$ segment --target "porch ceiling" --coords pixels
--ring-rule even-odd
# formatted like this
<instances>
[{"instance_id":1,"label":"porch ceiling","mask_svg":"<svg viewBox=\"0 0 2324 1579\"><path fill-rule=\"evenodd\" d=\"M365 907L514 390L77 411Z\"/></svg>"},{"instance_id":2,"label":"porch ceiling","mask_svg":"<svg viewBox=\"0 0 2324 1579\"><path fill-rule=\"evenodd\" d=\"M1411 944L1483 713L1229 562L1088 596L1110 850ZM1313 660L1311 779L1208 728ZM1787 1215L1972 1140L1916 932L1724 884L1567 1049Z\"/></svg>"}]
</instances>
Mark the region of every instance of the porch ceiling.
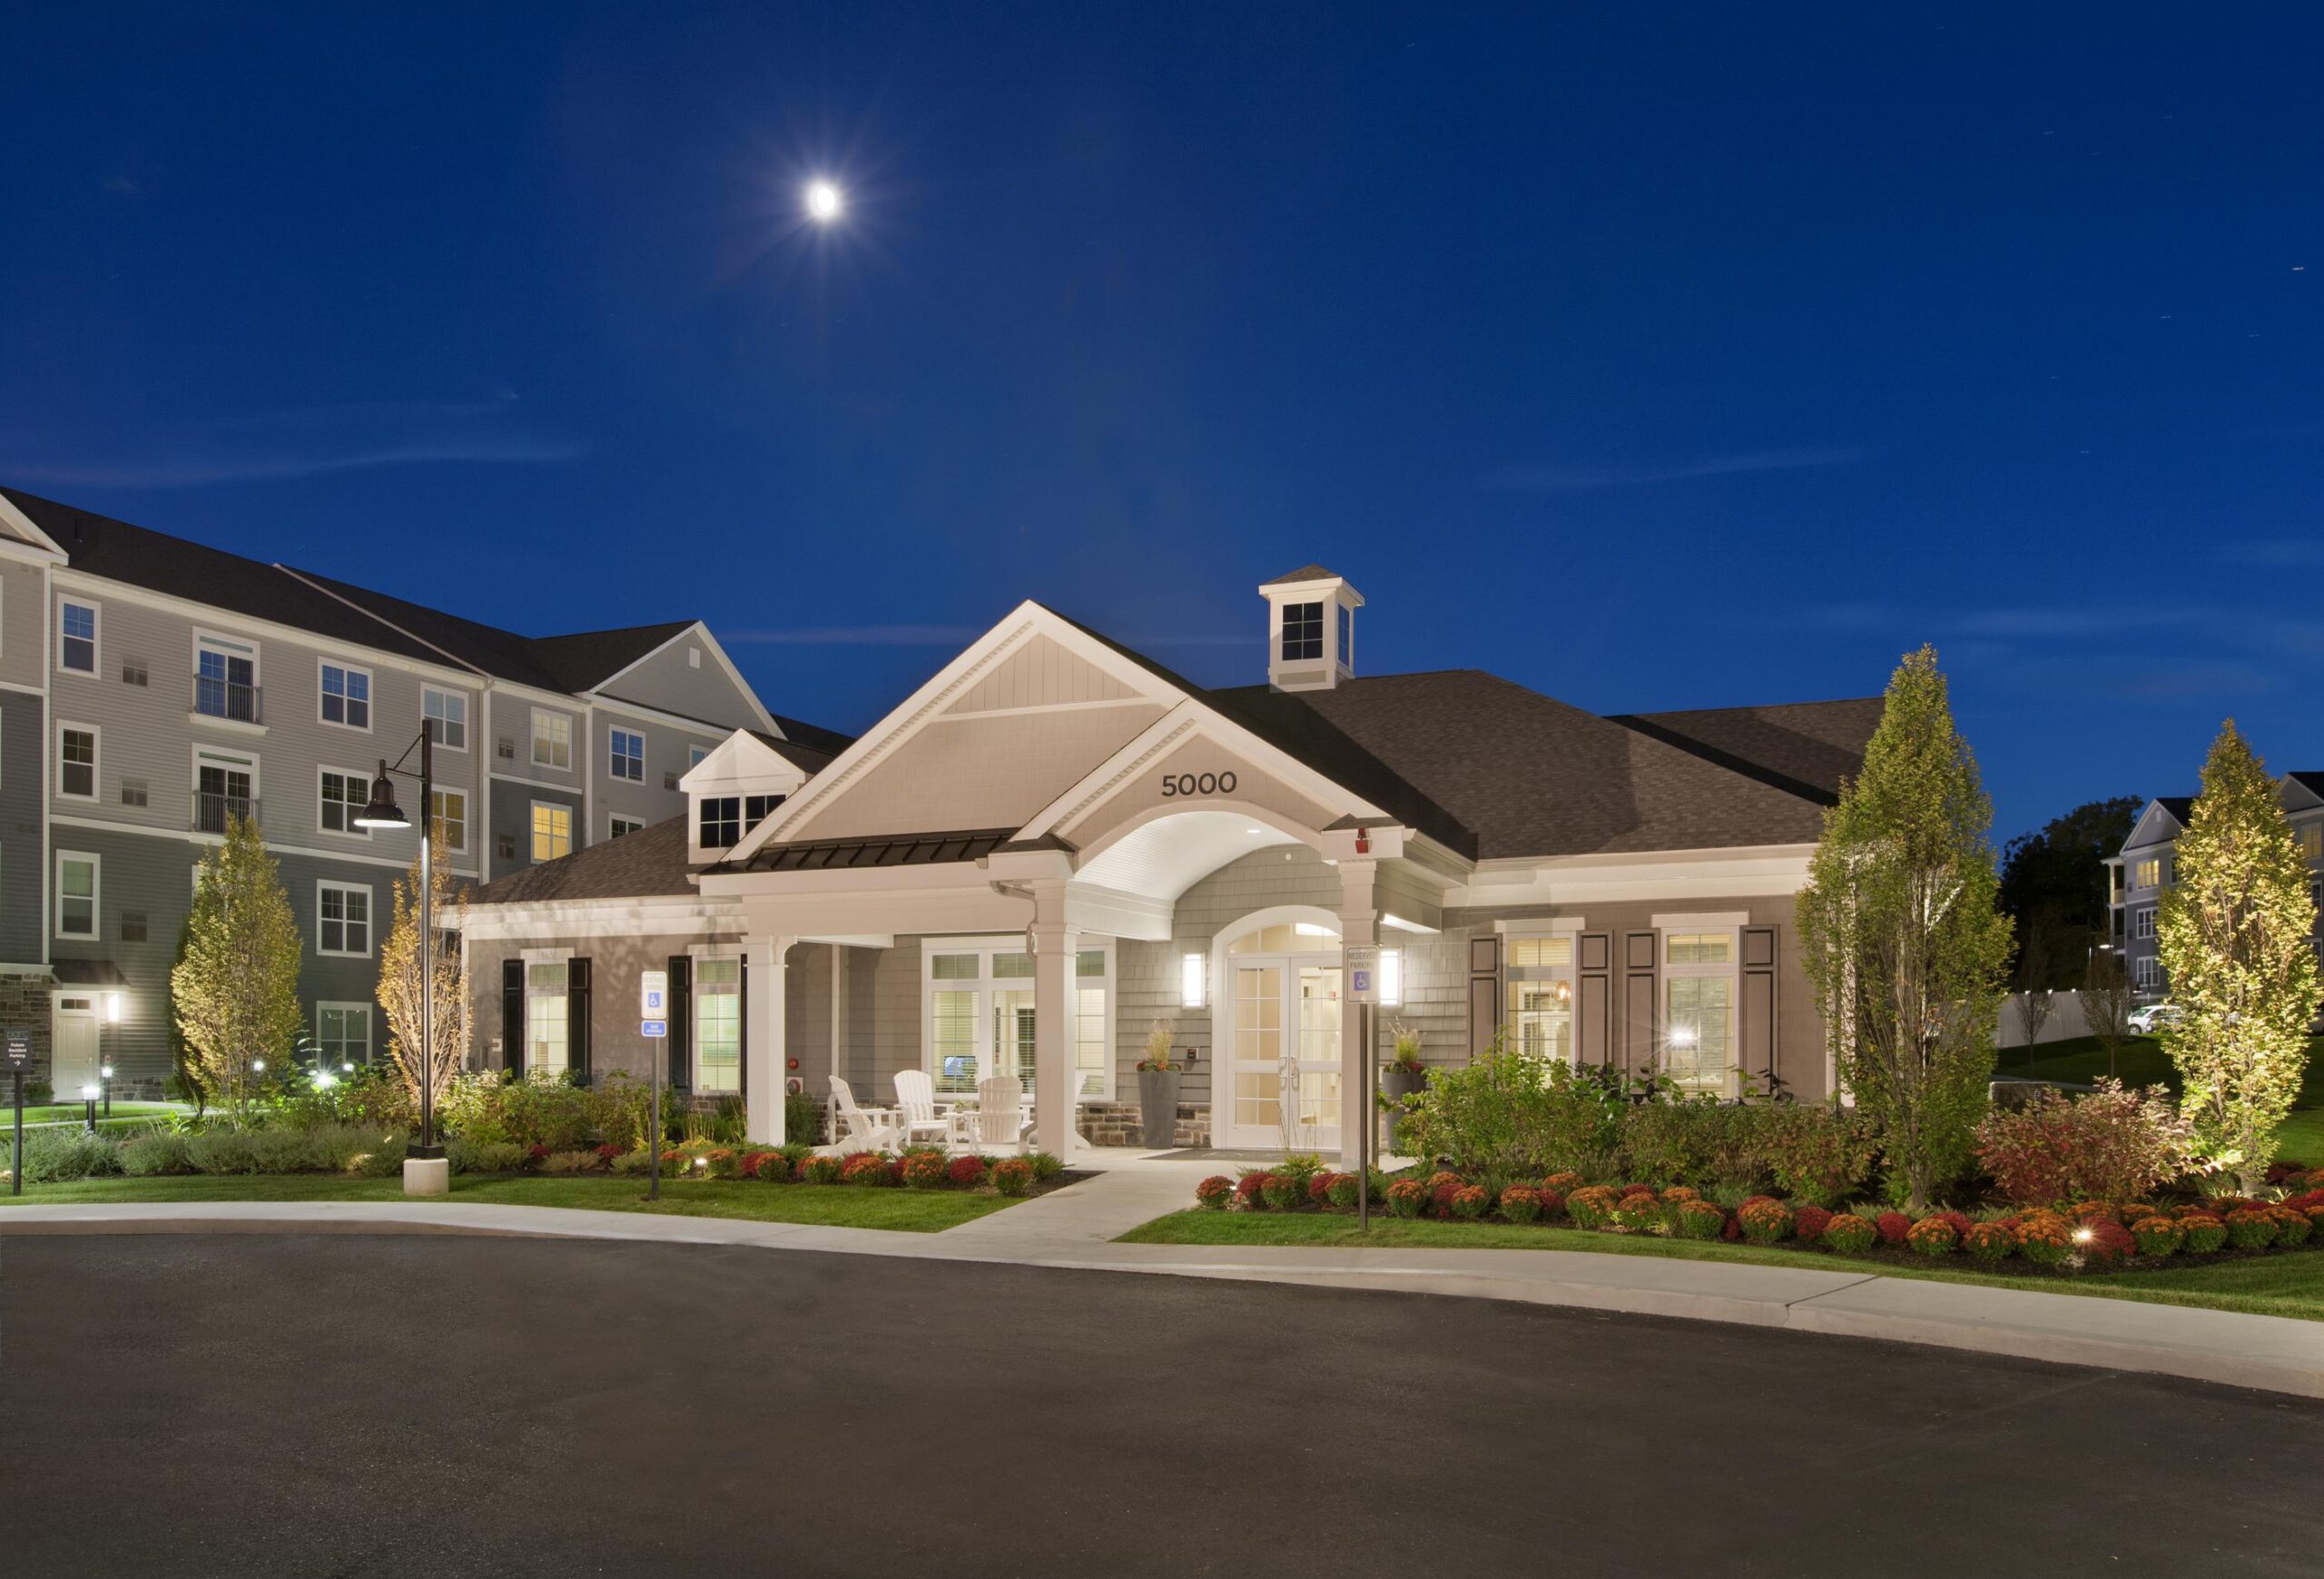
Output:
<instances>
[{"instance_id":1,"label":"porch ceiling","mask_svg":"<svg viewBox=\"0 0 2324 1579\"><path fill-rule=\"evenodd\" d=\"M1080 865L1076 876L1112 890L1163 901L1175 901L1196 882L1236 858L1256 850L1300 843L1294 836L1242 814L1218 811L1188 811L1146 823Z\"/></svg>"}]
</instances>

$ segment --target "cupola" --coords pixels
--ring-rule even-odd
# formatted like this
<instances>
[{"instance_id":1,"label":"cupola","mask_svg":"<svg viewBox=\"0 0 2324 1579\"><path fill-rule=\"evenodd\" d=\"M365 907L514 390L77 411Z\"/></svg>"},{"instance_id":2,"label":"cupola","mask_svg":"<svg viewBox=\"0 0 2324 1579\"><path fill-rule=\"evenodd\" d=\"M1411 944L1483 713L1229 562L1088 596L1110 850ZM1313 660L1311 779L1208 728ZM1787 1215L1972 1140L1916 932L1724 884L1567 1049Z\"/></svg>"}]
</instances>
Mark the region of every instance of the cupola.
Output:
<instances>
[{"instance_id":1,"label":"cupola","mask_svg":"<svg viewBox=\"0 0 2324 1579\"><path fill-rule=\"evenodd\" d=\"M1258 591L1268 601L1268 679L1272 687L1285 691L1325 690L1354 676L1353 615L1365 600L1344 577L1313 563L1260 586Z\"/></svg>"}]
</instances>

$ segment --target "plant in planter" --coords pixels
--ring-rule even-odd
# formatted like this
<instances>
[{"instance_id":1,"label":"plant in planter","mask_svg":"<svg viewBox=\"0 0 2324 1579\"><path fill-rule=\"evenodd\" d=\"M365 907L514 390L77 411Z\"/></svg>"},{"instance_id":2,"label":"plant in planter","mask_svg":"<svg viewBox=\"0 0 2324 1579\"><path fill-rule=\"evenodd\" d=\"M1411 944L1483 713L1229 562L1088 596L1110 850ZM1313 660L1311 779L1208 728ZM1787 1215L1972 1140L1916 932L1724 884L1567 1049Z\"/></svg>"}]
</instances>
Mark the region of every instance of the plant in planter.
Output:
<instances>
[{"instance_id":1,"label":"plant in planter","mask_svg":"<svg viewBox=\"0 0 2324 1579\"><path fill-rule=\"evenodd\" d=\"M1152 1150L1174 1149L1183 1067L1174 1059L1171 1042L1174 1023L1158 1019L1152 1023L1147 1039L1145 1054L1137 1064L1141 1110L1142 1144Z\"/></svg>"},{"instance_id":2,"label":"plant in planter","mask_svg":"<svg viewBox=\"0 0 2324 1579\"><path fill-rule=\"evenodd\" d=\"M1406 1099L1418 1096L1426 1087L1426 1072L1421 1058L1422 1041L1418 1030L1400 1020L1391 1023L1392 1054L1380 1077L1379 1100L1390 1121L1387 1146L1392 1151L1397 1150L1397 1140L1406 1110Z\"/></svg>"}]
</instances>

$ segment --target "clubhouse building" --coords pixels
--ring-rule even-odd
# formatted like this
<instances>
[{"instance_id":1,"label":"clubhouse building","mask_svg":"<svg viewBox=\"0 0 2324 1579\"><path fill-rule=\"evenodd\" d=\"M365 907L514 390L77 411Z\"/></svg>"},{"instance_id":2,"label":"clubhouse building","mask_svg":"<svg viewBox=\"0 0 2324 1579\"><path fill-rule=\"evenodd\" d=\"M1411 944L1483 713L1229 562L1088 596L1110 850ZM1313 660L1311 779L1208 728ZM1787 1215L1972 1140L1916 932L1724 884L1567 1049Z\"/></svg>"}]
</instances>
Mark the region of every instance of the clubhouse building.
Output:
<instances>
[{"instance_id":1,"label":"clubhouse building","mask_svg":"<svg viewBox=\"0 0 2324 1579\"><path fill-rule=\"evenodd\" d=\"M1364 1053L1342 985L1344 945L1383 949L1378 1057L1399 1027L1416 1032L1427 1062L1461 1064L1500 1035L1557 1058L1664 1075L1683 1088L1731 1096L1748 1084L1819 1099L1834 1083L1792 920L1821 819L1879 720L1879 697L1601 717L1475 669L1359 677L1354 625L1364 600L1343 577L1311 565L1265 585L1266 683L1208 690L1038 603L1020 604L865 734L825 760L762 732L737 729L682 778L686 814L492 881L476 892L460 923L476 1002L477 1061L514 1070L648 1072L656 1058L679 1089L744 1099L753 1139L782 1138L786 1085L823 1099L836 1075L867 1101L889 1101L898 1071L925 1070L940 1097L972 1095L980 1078L1015 1076L1029 1095L1039 1145L1064 1155L1073 1133L1113 1139L1137 1090L1135 1068L1157 1024L1187 1070L1178 1127L1181 1145L1340 1151ZM670 972L673 1012L665 1042L639 1036L638 972Z\"/></svg>"}]
</instances>

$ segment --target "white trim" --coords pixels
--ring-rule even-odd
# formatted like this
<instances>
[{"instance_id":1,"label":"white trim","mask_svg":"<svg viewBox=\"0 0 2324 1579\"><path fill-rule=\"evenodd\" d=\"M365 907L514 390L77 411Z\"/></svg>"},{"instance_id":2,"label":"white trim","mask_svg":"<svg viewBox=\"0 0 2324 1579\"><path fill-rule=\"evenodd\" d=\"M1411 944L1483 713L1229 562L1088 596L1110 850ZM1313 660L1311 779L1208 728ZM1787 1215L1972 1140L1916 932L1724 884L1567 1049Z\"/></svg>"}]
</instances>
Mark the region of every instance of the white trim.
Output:
<instances>
[{"instance_id":1,"label":"white trim","mask_svg":"<svg viewBox=\"0 0 2324 1579\"><path fill-rule=\"evenodd\" d=\"M62 564L66 558L63 548L5 495L0 495L0 524L32 540L23 544L5 544L55 564Z\"/></svg>"},{"instance_id":2,"label":"white trim","mask_svg":"<svg viewBox=\"0 0 2324 1579\"><path fill-rule=\"evenodd\" d=\"M53 590L50 601L55 607L52 616L54 647L47 656L47 663L58 674L80 675L93 680L101 680L103 674L103 604L94 597L75 597L60 587ZM67 602L91 609L93 618L91 637L92 666L86 670L67 666L63 660L63 642L67 638L63 627L62 607Z\"/></svg>"},{"instance_id":3,"label":"white trim","mask_svg":"<svg viewBox=\"0 0 2324 1579\"><path fill-rule=\"evenodd\" d=\"M566 820L566 854L570 854L583 847L579 840L580 819L575 806L562 802L532 800L527 803L527 815L526 826L526 848L528 865L539 865L550 860L562 859L562 855L541 856L538 853L537 812L545 808L562 813Z\"/></svg>"},{"instance_id":4,"label":"white trim","mask_svg":"<svg viewBox=\"0 0 2324 1579\"><path fill-rule=\"evenodd\" d=\"M460 842L457 844L448 842L445 847L448 854L467 854L469 851L470 830L475 824L476 798L468 786L453 785L437 785L432 786L432 793L437 795L454 794L460 796L463 800ZM424 808L423 815L432 824L438 819L434 807Z\"/></svg>"},{"instance_id":5,"label":"white trim","mask_svg":"<svg viewBox=\"0 0 2324 1579\"><path fill-rule=\"evenodd\" d=\"M189 780L187 786L191 811L198 817L201 772L205 757L211 758L211 765L225 769L246 768L250 778L250 793L248 796L253 816L263 825L262 810L263 796L261 758L257 753L219 746L196 740L189 744Z\"/></svg>"},{"instance_id":6,"label":"white trim","mask_svg":"<svg viewBox=\"0 0 2324 1579\"><path fill-rule=\"evenodd\" d=\"M427 701L430 695L461 702L463 742L456 746L438 737L435 743L436 750L469 754L478 711L476 696L462 688L423 683L421 688L421 715L424 726L431 715L427 712Z\"/></svg>"},{"instance_id":7,"label":"white trim","mask_svg":"<svg viewBox=\"0 0 2324 1579\"><path fill-rule=\"evenodd\" d=\"M704 623L697 619L683 629L579 695L594 698L605 694L610 686L682 639L698 638L717 662L721 669L747 702L763 731L783 739L789 739ZM621 698L608 697L618 703Z\"/></svg>"},{"instance_id":8,"label":"white trim","mask_svg":"<svg viewBox=\"0 0 2324 1579\"><path fill-rule=\"evenodd\" d=\"M52 938L75 942L100 942L103 936L102 912L102 856L99 853L76 851L59 848L54 852L53 865L55 899L47 932ZM63 866L67 860L89 863L91 873L89 903L92 929L87 933L66 933L62 927L62 907L65 900L62 872Z\"/></svg>"},{"instance_id":9,"label":"white trim","mask_svg":"<svg viewBox=\"0 0 2324 1579\"><path fill-rule=\"evenodd\" d=\"M1282 962L1285 977L1282 986L1285 1020L1277 1029L1295 1052L1299 1032L1293 996L1298 967L1335 952L1344 959L1344 928L1341 915L1328 908L1304 904L1280 904L1252 911L1224 923L1212 936L1210 946L1210 1022L1213 1054L1211 1108L1213 1144L1226 1149L1244 1144L1273 1149L1282 1143L1283 1114L1272 1133L1263 1126L1239 1127L1235 1117L1235 1080L1238 1044L1232 943L1268 926L1289 923L1295 929L1301 923L1327 926L1332 933L1328 947L1245 957ZM1343 1133L1353 1094L1342 1090ZM1329 1151L1333 1147L1318 1141L1305 1149Z\"/></svg>"},{"instance_id":10,"label":"white trim","mask_svg":"<svg viewBox=\"0 0 2324 1579\"><path fill-rule=\"evenodd\" d=\"M46 686L29 686L9 680L0 679L0 689L25 695L44 697L49 694Z\"/></svg>"},{"instance_id":11,"label":"white trim","mask_svg":"<svg viewBox=\"0 0 2324 1579\"><path fill-rule=\"evenodd\" d=\"M520 775L488 771L486 778L526 786L561 794L580 797L583 793L578 786L569 783L561 784L530 778Z\"/></svg>"},{"instance_id":12,"label":"white trim","mask_svg":"<svg viewBox=\"0 0 2324 1579\"><path fill-rule=\"evenodd\" d=\"M165 826L52 814L49 821L53 826L77 828L94 832L130 834L201 846L216 846L223 843L222 835ZM352 851L301 846L280 842L270 836L265 841L269 854L301 855L346 864L381 867L392 871L408 870L410 862ZM478 878L481 874L474 868L448 868L453 876Z\"/></svg>"},{"instance_id":13,"label":"white trim","mask_svg":"<svg viewBox=\"0 0 2324 1579\"><path fill-rule=\"evenodd\" d=\"M528 727L529 750L527 761L531 767L573 773L573 752L576 742L576 714L535 704L530 706ZM565 727L566 763L561 768L553 761L542 762L539 751L543 743L541 725L544 720L561 720Z\"/></svg>"},{"instance_id":14,"label":"white trim","mask_svg":"<svg viewBox=\"0 0 2324 1579\"><path fill-rule=\"evenodd\" d=\"M315 947L318 956L336 958L369 958L373 955L378 921L376 907L376 890L369 885L327 878L317 878L315 882ZM328 948L322 943L324 920L321 897L328 891L342 893L359 893L365 896L364 948L358 950ZM342 914L342 942L350 921Z\"/></svg>"},{"instance_id":15,"label":"white trim","mask_svg":"<svg viewBox=\"0 0 2324 1579\"><path fill-rule=\"evenodd\" d=\"M746 1037L741 1033L748 1008L743 1002L749 954L747 940L691 942L684 951L690 962L688 998L691 1018L687 1027L689 1090L694 1093L719 1097L742 1094L742 1086L747 1056ZM730 996L737 999L738 1031L734 1088L710 1091L703 1083L701 1012L705 998ZM701 965L707 961L724 962L730 960L737 963L736 981L730 990L724 987L705 993L701 979Z\"/></svg>"},{"instance_id":16,"label":"white trim","mask_svg":"<svg viewBox=\"0 0 2324 1579\"><path fill-rule=\"evenodd\" d=\"M1492 923L1494 932L1505 938L1538 938L1578 933L1587 929L1585 917L1573 915L1544 918L1494 919Z\"/></svg>"},{"instance_id":17,"label":"white trim","mask_svg":"<svg viewBox=\"0 0 2324 1579\"><path fill-rule=\"evenodd\" d=\"M319 1057L322 1056L325 1041L322 1032L322 1016L326 1010L343 1012L359 1009L364 1015L364 1035L361 1055L354 1061L365 1064L369 1063L373 1048L374 1021L378 1012L374 1004L369 1001L318 1000L313 1004L313 1034Z\"/></svg>"},{"instance_id":18,"label":"white trim","mask_svg":"<svg viewBox=\"0 0 2324 1579\"><path fill-rule=\"evenodd\" d=\"M346 659L319 654L317 659L317 721L320 725L369 735L374 732L372 721L378 707L376 676L370 668ZM361 701L365 710L365 722L361 725L330 720L323 711L330 694L324 689L326 670L336 668L342 672L344 686L347 683L345 676L360 674L364 680L364 695ZM341 696L343 713L350 710L356 699L343 693Z\"/></svg>"},{"instance_id":19,"label":"white trim","mask_svg":"<svg viewBox=\"0 0 2324 1579\"><path fill-rule=\"evenodd\" d=\"M971 1042L980 1081L1000 1073L992 1034L990 994L998 991L1034 992L1035 976L997 977L991 973L991 958L997 953L1035 953L1028 933L929 935L921 937L919 1066L934 1082L939 1080L932 1020L933 994L940 991L974 992L978 996ZM1082 952L1101 952L1104 957L1102 1020L1105 1027L1101 1089L1093 1094L1081 1090L1084 1072L1078 1062L1078 1025L1068 1027L1068 1044L1075 1050L1074 1102L1112 1101L1118 1083L1115 1069L1118 1061L1118 962L1113 937L1077 936L1071 981L1074 1004L1068 1012L1078 1021L1081 982L1078 961ZM980 962L977 977L937 981L931 974L932 960L940 954L976 953Z\"/></svg>"},{"instance_id":20,"label":"white trim","mask_svg":"<svg viewBox=\"0 0 2324 1579\"><path fill-rule=\"evenodd\" d=\"M337 774L345 778L358 779L366 785L368 794L375 776L372 769L354 769L334 764L317 764L316 830L319 835L359 838L369 843L373 836L373 830L353 825L354 815L362 808L352 808L346 814L350 825L344 830L330 828L321 822L321 811L328 803L322 789L322 776L327 774Z\"/></svg>"},{"instance_id":21,"label":"white trim","mask_svg":"<svg viewBox=\"0 0 2324 1579\"><path fill-rule=\"evenodd\" d=\"M1748 912L1725 912L1721 913L1686 913L1650 915L1649 925L1655 930L1664 932L1709 932L1724 930L1738 930L1752 923Z\"/></svg>"},{"instance_id":22,"label":"white trim","mask_svg":"<svg viewBox=\"0 0 2324 1579\"><path fill-rule=\"evenodd\" d=\"M59 717L54 721L52 735L55 766L51 788L54 800L94 804L102 800L102 768L103 759L102 729L99 725L76 722ZM92 738L91 790L86 796L65 791L60 786L64 762L62 735L68 730L87 733Z\"/></svg>"},{"instance_id":23,"label":"white trim","mask_svg":"<svg viewBox=\"0 0 2324 1579\"><path fill-rule=\"evenodd\" d=\"M644 786L646 782L646 749L648 737L643 730L627 727L625 724L608 719L606 725L606 758L605 764L609 785L630 784ZM613 737L616 733L636 742L637 751L635 759L638 771L635 777L616 770L617 761ZM618 761L624 763L633 759L622 756Z\"/></svg>"},{"instance_id":24,"label":"white trim","mask_svg":"<svg viewBox=\"0 0 2324 1579\"><path fill-rule=\"evenodd\" d=\"M651 824L646 819L616 812L609 812L607 839L618 838L633 833L641 832ZM631 825L626 828L616 827L613 824L625 823Z\"/></svg>"}]
</instances>

